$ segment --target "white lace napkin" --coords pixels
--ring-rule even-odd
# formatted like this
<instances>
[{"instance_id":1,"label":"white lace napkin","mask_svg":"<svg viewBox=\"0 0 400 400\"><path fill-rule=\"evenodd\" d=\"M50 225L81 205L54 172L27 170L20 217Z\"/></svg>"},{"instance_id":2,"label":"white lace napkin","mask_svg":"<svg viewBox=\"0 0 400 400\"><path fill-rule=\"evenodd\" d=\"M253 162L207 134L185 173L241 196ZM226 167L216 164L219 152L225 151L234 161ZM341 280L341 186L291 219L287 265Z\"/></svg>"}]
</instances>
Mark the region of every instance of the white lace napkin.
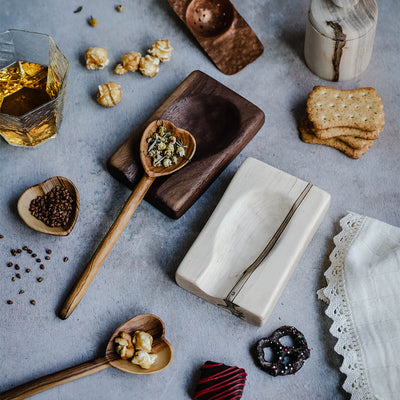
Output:
<instances>
[{"instance_id":1,"label":"white lace napkin","mask_svg":"<svg viewBox=\"0 0 400 400\"><path fill-rule=\"evenodd\" d=\"M348 376L342 387L352 395L352 400L384 399L400 399L400 229L374 219L352 213L350 213L339 222L343 231L334 238L335 248L330 256L331 265L325 274L328 286L317 292L320 298L328 302L326 313L333 321L329 332L338 339L334 350L345 358L340 371Z\"/></svg>"}]
</instances>

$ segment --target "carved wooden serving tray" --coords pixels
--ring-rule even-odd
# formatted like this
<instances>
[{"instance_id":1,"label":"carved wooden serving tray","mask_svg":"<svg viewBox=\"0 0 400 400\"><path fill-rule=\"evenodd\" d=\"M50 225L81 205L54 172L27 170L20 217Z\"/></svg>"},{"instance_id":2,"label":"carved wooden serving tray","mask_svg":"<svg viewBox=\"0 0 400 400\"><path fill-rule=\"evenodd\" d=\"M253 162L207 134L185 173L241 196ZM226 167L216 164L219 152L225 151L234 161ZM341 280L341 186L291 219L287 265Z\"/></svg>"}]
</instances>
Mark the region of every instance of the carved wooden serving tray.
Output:
<instances>
[{"instance_id":1,"label":"carved wooden serving tray","mask_svg":"<svg viewBox=\"0 0 400 400\"><path fill-rule=\"evenodd\" d=\"M175 12L187 27L220 71L228 75L235 74L259 57L263 52L264 47L252 29L237 11L229 0L167 0Z\"/></svg>"},{"instance_id":2,"label":"carved wooden serving tray","mask_svg":"<svg viewBox=\"0 0 400 400\"><path fill-rule=\"evenodd\" d=\"M145 199L165 214L172 218L178 218L186 212L255 135L262 126L265 118L263 111L236 93L207 75L199 71L194 71L179 85L163 103L122 145L109 160L108 165L111 174L129 187L133 189L143 174L143 170L139 156L139 142L144 129L151 121L158 119L169 120L178 127L190 131L195 138L197 146L196 152L191 162L182 169L167 177L157 178L148 192Z\"/></svg>"}]
</instances>

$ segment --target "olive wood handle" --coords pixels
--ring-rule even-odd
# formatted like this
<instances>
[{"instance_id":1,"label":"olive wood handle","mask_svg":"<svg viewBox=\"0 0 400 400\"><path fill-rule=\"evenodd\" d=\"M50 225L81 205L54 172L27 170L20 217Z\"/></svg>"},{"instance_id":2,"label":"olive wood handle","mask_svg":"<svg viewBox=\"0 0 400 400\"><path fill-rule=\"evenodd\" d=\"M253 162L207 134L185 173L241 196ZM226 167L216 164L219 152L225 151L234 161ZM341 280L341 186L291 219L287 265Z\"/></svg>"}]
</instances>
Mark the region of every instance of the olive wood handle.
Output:
<instances>
[{"instance_id":1,"label":"olive wood handle","mask_svg":"<svg viewBox=\"0 0 400 400\"><path fill-rule=\"evenodd\" d=\"M103 357L83 363L79 365L72 367L63 370L31 381L16 387L0 394L0 400L22 400L46 390L78 379L83 377L88 376L107 368L110 367L109 358Z\"/></svg>"},{"instance_id":2,"label":"olive wood handle","mask_svg":"<svg viewBox=\"0 0 400 400\"><path fill-rule=\"evenodd\" d=\"M153 182L155 178L145 174L137 185L125 204L117 218L100 244L88 264L82 275L66 299L59 314L60 318L65 319L69 317L78 305L95 277L101 266L117 241L141 201L144 197Z\"/></svg>"}]
</instances>

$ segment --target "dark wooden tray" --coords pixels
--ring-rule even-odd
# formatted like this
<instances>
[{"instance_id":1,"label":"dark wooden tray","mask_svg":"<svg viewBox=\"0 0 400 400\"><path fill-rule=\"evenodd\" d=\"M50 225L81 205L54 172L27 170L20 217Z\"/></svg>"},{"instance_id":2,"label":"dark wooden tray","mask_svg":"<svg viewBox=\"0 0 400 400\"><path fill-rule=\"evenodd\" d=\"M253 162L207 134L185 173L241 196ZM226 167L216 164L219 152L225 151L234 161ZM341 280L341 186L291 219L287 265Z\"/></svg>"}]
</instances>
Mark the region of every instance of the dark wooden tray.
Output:
<instances>
[{"instance_id":1,"label":"dark wooden tray","mask_svg":"<svg viewBox=\"0 0 400 400\"><path fill-rule=\"evenodd\" d=\"M252 29L237 11L229 0L168 0L171 7L187 27L220 71L229 75L235 74L259 57L263 52L264 47Z\"/></svg>"},{"instance_id":2,"label":"dark wooden tray","mask_svg":"<svg viewBox=\"0 0 400 400\"><path fill-rule=\"evenodd\" d=\"M144 198L150 203L168 216L176 219L183 215L195 202L224 169L240 152L255 135L264 123L265 117L262 110L225 86L200 71L194 71L186 78L162 104L122 145L112 156L108 162L108 168L112 175L129 187L133 189L143 174L139 156L139 143L144 128L152 121L158 119L169 120L177 126L187 130L196 138L197 150L191 162L182 169L171 175L163 178L157 178Z\"/></svg>"}]
</instances>

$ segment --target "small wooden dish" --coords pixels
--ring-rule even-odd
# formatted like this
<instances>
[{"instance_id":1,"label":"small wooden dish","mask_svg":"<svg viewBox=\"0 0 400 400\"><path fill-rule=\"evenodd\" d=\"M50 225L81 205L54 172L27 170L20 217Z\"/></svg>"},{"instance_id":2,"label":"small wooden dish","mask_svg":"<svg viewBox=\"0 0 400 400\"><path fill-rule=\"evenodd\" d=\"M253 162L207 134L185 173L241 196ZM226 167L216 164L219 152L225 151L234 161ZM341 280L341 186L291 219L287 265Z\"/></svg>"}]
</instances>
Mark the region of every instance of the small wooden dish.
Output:
<instances>
[{"instance_id":1,"label":"small wooden dish","mask_svg":"<svg viewBox=\"0 0 400 400\"><path fill-rule=\"evenodd\" d=\"M259 57L263 52L264 47L252 29L237 11L229 0L167 0L175 12L187 27L220 71L228 75L235 74Z\"/></svg>"},{"instance_id":2,"label":"small wooden dish","mask_svg":"<svg viewBox=\"0 0 400 400\"><path fill-rule=\"evenodd\" d=\"M17 204L18 213L24 222L31 228L39 232L57 236L67 236L71 232L75 225L79 213L80 201L79 194L77 188L69 179L59 176L52 177L41 183L25 190L20 197ZM30 205L32 200L47 193L57 186L65 187L70 193L73 199L73 204L74 206L67 225L62 227L50 227L40 220L33 216L29 210Z\"/></svg>"}]
</instances>

